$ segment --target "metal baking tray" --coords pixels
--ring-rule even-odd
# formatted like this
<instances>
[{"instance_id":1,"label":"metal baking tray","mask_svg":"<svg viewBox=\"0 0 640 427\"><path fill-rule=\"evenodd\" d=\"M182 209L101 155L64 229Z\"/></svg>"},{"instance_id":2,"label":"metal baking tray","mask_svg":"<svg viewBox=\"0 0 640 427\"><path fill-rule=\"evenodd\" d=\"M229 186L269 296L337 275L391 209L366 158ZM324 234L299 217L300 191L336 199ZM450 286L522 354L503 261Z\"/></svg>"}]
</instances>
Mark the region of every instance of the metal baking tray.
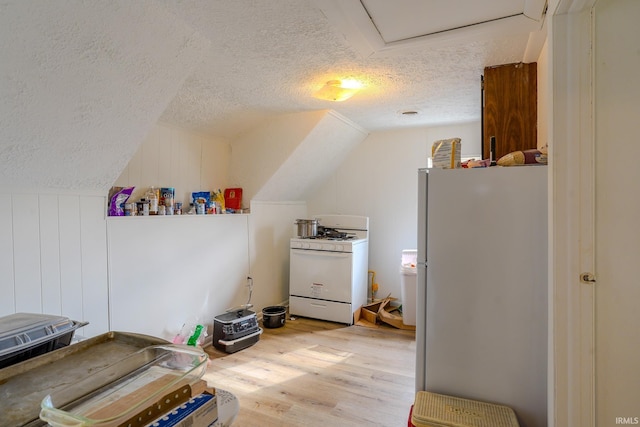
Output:
<instances>
[{"instance_id":1,"label":"metal baking tray","mask_svg":"<svg viewBox=\"0 0 640 427\"><path fill-rule=\"evenodd\" d=\"M109 332L24 361L0 370L0 427L38 427L47 425L39 419L40 406L44 397L79 381L97 371L103 369L148 346L168 344L166 340L145 335L121 332Z\"/></svg>"},{"instance_id":2,"label":"metal baking tray","mask_svg":"<svg viewBox=\"0 0 640 427\"><path fill-rule=\"evenodd\" d=\"M131 424L154 406L168 393L177 393L176 402L180 403L190 397L190 387L200 380L206 369L208 356L202 349L185 345L160 345L147 347L126 357L118 362L98 371L67 387L49 394L42 400L40 418L54 427L114 427ZM182 401L180 395L186 397Z\"/></svg>"}]
</instances>

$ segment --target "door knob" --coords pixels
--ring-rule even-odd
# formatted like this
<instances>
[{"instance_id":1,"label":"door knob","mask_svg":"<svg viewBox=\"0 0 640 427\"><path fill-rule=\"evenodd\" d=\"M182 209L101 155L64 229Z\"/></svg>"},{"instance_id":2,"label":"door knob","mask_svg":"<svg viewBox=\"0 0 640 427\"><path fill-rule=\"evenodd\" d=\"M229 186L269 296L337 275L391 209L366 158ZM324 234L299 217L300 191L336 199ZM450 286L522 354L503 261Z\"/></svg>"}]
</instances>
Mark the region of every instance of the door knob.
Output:
<instances>
[{"instance_id":1,"label":"door knob","mask_svg":"<svg viewBox=\"0 0 640 427\"><path fill-rule=\"evenodd\" d=\"M587 272L580 274L580 280L582 283L586 283L591 284L596 283L596 279L594 274Z\"/></svg>"}]
</instances>

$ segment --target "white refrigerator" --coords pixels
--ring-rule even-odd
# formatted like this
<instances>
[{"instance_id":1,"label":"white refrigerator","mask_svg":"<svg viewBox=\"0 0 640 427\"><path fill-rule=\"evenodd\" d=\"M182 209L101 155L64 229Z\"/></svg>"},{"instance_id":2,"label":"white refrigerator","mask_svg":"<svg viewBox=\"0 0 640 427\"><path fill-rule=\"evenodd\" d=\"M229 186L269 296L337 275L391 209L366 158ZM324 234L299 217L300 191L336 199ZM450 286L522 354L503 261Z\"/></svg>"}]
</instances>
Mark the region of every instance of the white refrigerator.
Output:
<instances>
[{"instance_id":1,"label":"white refrigerator","mask_svg":"<svg viewBox=\"0 0 640 427\"><path fill-rule=\"evenodd\" d=\"M431 169L419 171L418 248L416 335L416 389L509 406L516 412L521 427L541 427L547 425L547 228L547 166L518 166L469 169Z\"/></svg>"}]
</instances>

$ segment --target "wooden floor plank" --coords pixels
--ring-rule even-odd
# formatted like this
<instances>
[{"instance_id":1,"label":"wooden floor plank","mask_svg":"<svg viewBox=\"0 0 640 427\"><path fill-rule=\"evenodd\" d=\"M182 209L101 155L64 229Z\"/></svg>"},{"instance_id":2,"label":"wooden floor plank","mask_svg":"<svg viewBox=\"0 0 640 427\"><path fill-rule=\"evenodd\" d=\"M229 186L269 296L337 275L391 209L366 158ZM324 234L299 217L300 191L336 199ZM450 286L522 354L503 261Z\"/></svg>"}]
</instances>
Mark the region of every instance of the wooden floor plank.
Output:
<instances>
[{"instance_id":1,"label":"wooden floor plank","mask_svg":"<svg viewBox=\"0 0 640 427\"><path fill-rule=\"evenodd\" d=\"M206 349L212 359L204 378L212 386L227 390L236 395L240 403L240 410L233 427L325 427L329 426L344 427L378 426L385 427L406 427L409 410L414 398L415 332L396 329L385 325L378 328L344 325L305 318L287 319L282 328L265 329L258 343L237 353L227 354L210 347Z\"/></svg>"}]
</instances>

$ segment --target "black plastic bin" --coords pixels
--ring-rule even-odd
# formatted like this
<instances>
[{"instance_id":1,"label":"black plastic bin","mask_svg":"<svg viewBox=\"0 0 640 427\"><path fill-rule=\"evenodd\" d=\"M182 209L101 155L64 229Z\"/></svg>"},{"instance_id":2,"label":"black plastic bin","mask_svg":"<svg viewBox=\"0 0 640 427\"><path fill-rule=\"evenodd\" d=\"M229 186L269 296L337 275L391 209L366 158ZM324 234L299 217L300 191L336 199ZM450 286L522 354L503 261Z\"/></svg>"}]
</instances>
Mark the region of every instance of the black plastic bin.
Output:
<instances>
[{"instance_id":1,"label":"black plastic bin","mask_svg":"<svg viewBox=\"0 0 640 427\"><path fill-rule=\"evenodd\" d=\"M41 314L23 313L17 313L0 318L0 369L66 346L70 344L76 329L86 325L88 323L74 321L65 317Z\"/></svg>"}]
</instances>

